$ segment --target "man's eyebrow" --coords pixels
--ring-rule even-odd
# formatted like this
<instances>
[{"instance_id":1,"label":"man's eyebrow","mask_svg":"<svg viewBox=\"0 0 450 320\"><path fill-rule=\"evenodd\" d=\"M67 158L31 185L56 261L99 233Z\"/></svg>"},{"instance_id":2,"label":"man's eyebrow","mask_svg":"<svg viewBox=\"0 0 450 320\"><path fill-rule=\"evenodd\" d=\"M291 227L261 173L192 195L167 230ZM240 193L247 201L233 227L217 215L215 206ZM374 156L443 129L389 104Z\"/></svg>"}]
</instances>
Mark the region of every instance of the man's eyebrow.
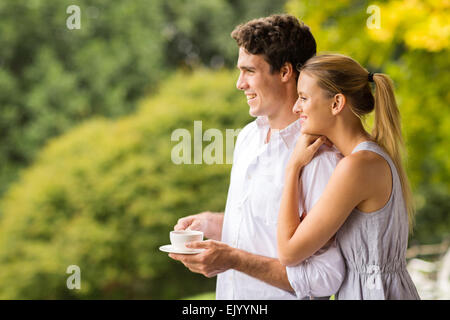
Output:
<instances>
[{"instance_id":1,"label":"man's eyebrow","mask_svg":"<svg viewBox=\"0 0 450 320\"><path fill-rule=\"evenodd\" d=\"M241 70L248 71L254 71L257 70L253 67L249 66L239 66L238 64L237 68Z\"/></svg>"}]
</instances>

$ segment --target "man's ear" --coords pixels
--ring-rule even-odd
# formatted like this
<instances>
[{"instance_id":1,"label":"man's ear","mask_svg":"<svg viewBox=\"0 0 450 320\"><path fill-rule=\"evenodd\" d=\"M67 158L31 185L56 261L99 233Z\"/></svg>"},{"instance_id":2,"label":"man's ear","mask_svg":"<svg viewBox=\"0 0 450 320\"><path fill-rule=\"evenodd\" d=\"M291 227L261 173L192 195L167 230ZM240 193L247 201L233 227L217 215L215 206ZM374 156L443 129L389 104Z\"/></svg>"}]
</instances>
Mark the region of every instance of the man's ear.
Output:
<instances>
[{"instance_id":1,"label":"man's ear","mask_svg":"<svg viewBox=\"0 0 450 320\"><path fill-rule=\"evenodd\" d=\"M295 76L296 76L295 71L293 68L292 64L288 62L286 62L280 69L281 82L286 82L288 81Z\"/></svg>"},{"instance_id":2,"label":"man's ear","mask_svg":"<svg viewBox=\"0 0 450 320\"><path fill-rule=\"evenodd\" d=\"M344 95L340 93L339 93L335 95L332 102L331 110L333 115L336 115L340 113L343 109L346 103L346 99Z\"/></svg>"}]
</instances>

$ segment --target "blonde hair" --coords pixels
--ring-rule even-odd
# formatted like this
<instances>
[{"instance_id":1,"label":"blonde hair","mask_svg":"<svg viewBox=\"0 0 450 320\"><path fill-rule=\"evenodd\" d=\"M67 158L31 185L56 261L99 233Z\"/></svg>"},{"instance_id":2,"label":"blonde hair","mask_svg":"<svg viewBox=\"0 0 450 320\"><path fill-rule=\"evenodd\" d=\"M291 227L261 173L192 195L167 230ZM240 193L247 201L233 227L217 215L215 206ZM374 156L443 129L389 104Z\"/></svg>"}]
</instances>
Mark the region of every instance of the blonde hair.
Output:
<instances>
[{"instance_id":1,"label":"blonde hair","mask_svg":"<svg viewBox=\"0 0 450 320\"><path fill-rule=\"evenodd\" d=\"M392 81L387 75L380 73L371 74L357 62L349 57L337 54L327 54L314 57L308 60L298 71L306 73L316 78L319 86L332 97L340 92L345 96L353 113L360 119L375 109L375 118L372 137L391 157L397 169L401 184L405 204L408 215L410 232L413 231L415 212L412 193L406 172L402 162L402 155L405 151L401 130L400 115L395 98ZM372 93L370 83L373 79L375 86L375 97Z\"/></svg>"}]
</instances>

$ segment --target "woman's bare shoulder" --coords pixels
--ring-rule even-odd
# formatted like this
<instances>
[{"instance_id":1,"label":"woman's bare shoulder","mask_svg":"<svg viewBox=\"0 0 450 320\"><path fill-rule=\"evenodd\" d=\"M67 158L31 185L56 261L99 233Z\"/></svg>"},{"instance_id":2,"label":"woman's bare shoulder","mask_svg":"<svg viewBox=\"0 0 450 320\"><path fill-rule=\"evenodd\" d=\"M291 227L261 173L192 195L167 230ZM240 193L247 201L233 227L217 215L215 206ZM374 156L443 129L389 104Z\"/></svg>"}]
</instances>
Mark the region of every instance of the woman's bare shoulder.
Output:
<instances>
[{"instance_id":1,"label":"woman's bare shoulder","mask_svg":"<svg viewBox=\"0 0 450 320\"><path fill-rule=\"evenodd\" d=\"M378 175L383 175L389 170L389 166L385 159L379 155L373 152L363 150L356 153L351 154L341 159L336 168L336 171L340 176L354 180L365 181L370 180L374 178Z\"/></svg>"}]
</instances>

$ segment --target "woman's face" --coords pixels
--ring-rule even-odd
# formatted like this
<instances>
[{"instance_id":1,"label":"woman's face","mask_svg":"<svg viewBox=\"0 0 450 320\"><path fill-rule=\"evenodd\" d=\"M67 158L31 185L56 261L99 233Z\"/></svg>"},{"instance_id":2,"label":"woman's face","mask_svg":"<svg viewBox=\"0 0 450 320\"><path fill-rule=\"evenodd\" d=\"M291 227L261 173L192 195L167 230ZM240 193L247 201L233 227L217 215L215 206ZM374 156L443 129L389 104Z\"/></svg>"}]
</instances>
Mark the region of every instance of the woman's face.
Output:
<instances>
[{"instance_id":1,"label":"woman's face","mask_svg":"<svg viewBox=\"0 0 450 320\"><path fill-rule=\"evenodd\" d=\"M334 100L333 97L328 97L325 91L318 86L315 78L307 73L301 72L298 80L297 89L299 96L293 108L293 112L299 115L301 123L301 132L303 133L321 135L326 135L327 130L333 122L334 118L331 111L332 104Z\"/></svg>"}]
</instances>

